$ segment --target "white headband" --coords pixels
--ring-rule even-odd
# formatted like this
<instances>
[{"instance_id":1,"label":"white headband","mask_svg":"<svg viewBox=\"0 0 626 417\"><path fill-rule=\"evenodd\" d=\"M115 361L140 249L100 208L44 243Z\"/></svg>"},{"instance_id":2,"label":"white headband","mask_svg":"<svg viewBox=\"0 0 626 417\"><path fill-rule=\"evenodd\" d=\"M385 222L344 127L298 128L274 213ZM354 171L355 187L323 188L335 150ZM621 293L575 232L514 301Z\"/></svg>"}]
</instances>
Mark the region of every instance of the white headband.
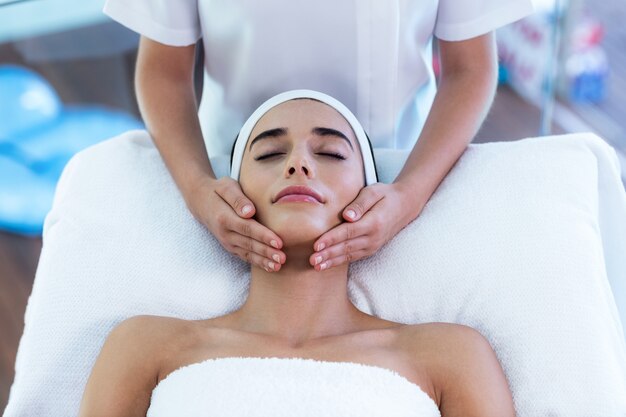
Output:
<instances>
[{"instance_id":1,"label":"white headband","mask_svg":"<svg viewBox=\"0 0 626 417\"><path fill-rule=\"evenodd\" d=\"M231 177L238 181L244 152L249 137L254 127L260 118L268 111L272 108L284 102L294 99L306 98L318 100L332 107L340 113L350 124L355 134L359 144L363 160L365 179L366 185L370 185L378 182L374 160L371 145L367 136L361 125L353 114L347 107L337 100L330 96L323 93L311 90L301 89L299 90L293 90L281 93L269 99L256 109L254 113L250 116L243 126L236 140L233 150L231 170Z\"/></svg>"}]
</instances>

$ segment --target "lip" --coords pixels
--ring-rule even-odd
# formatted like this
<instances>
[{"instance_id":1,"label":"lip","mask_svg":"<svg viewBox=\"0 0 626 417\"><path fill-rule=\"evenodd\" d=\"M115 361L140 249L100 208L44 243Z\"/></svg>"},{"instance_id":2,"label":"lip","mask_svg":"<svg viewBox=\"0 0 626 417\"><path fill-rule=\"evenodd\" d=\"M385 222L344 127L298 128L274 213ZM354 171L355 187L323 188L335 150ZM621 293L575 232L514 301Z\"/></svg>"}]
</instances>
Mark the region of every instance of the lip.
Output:
<instances>
[{"instance_id":1,"label":"lip","mask_svg":"<svg viewBox=\"0 0 626 417\"><path fill-rule=\"evenodd\" d=\"M298 185L296 186L289 186L280 191L274 198L274 203L278 202L282 198L286 196L292 196L285 200L291 201L312 202L311 197L319 203L324 203L322 196L318 192L311 188L303 185Z\"/></svg>"}]
</instances>

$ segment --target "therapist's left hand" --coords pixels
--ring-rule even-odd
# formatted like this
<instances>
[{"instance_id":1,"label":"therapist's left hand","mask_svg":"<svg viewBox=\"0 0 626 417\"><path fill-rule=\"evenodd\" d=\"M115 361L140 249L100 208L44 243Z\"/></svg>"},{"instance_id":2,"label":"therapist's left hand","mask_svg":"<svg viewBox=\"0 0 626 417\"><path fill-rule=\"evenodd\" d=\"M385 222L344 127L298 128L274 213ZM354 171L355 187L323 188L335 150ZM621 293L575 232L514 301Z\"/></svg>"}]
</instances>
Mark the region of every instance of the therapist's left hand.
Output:
<instances>
[{"instance_id":1,"label":"therapist's left hand","mask_svg":"<svg viewBox=\"0 0 626 417\"><path fill-rule=\"evenodd\" d=\"M341 224L328 231L315 241L313 247L315 252L311 256L309 260L311 265L318 271L324 270L364 258L373 254L409 223L417 217L423 208L414 194L409 192L398 183L389 184L375 183L362 189L355 200L344 209L342 216L347 222Z\"/></svg>"}]
</instances>

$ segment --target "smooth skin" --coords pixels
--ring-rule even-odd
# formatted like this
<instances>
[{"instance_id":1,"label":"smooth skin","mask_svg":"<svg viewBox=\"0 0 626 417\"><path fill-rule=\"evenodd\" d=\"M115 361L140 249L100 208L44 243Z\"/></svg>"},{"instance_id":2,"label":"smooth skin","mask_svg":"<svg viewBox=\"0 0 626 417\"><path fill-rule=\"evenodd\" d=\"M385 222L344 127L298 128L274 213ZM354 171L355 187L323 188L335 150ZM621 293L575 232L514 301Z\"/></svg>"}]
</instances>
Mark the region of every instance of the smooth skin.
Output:
<instances>
[{"instance_id":1,"label":"smooth skin","mask_svg":"<svg viewBox=\"0 0 626 417\"><path fill-rule=\"evenodd\" d=\"M515 415L512 398L505 375L490 344L478 331L466 326L448 323L402 324L378 318L362 312L353 305L348 296L348 263L316 272L308 263L309 247L321 234L343 223L342 210L362 190L364 183L362 160L358 143L348 123L330 106L311 100L292 100L275 107L263 116L250 136L282 127L286 133L261 140L245 151L240 178L241 188L255 205L257 221L264 226L276 230L283 236L287 260L279 271L269 272L266 266L252 265L248 297L242 306L230 314L212 319L191 321L157 316L137 316L124 321L110 333L95 363L84 392L79 415L83 417L146 416L154 387L177 368L209 359L238 356L259 357L306 358L334 362L361 363L393 370L419 386L437 404L443 417L511 417ZM286 201L275 198L280 191L291 185L303 185L314 189L321 197L321 202ZM316 126L338 130L349 139L350 145L335 135L316 135Z\"/></svg>"},{"instance_id":2,"label":"smooth skin","mask_svg":"<svg viewBox=\"0 0 626 417\"><path fill-rule=\"evenodd\" d=\"M494 34L489 33L472 39L455 42L438 40L441 63L441 77L434 103L418 140L401 172L392 184L376 184L366 187L343 208L342 217L347 221L319 237L310 247L309 263L312 269L333 268L370 256L419 215L427 202L476 134L493 101L497 80L497 60ZM195 45L173 48L141 36L135 81L139 106L148 130L194 217L208 228L227 250L253 265L264 267L273 261L277 272L286 261L281 235L254 220L257 208L243 192L237 182L227 177L217 179L210 165L199 124L193 81Z\"/></svg>"}]
</instances>

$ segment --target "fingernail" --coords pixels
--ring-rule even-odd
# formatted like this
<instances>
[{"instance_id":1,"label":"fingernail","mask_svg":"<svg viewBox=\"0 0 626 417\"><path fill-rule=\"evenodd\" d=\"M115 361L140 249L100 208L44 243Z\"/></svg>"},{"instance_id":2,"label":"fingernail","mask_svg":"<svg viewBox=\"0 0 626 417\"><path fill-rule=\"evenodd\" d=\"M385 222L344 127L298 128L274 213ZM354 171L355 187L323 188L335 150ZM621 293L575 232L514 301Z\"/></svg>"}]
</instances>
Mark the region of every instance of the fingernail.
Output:
<instances>
[{"instance_id":1,"label":"fingernail","mask_svg":"<svg viewBox=\"0 0 626 417\"><path fill-rule=\"evenodd\" d=\"M315 265L320 264L318 263L322 262L322 258L321 256L317 256L315 259Z\"/></svg>"},{"instance_id":2,"label":"fingernail","mask_svg":"<svg viewBox=\"0 0 626 417\"><path fill-rule=\"evenodd\" d=\"M318 246L317 251L321 251L322 250L326 247L325 243L320 243Z\"/></svg>"},{"instance_id":3,"label":"fingernail","mask_svg":"<svg viewBox=\"0 0 626 417\"><path fill-rule=\"evenodd\" d=\"M347 216L351 219L355 219L356 217L356 212L353 210L348 210L346 213Z\"/></svg>"},{"instance_id":4,"label":"fingernail","mask_svg":"<svg viewBox=\"0 0 626 417\"><path fill-rule=\"evenodd\" d=\"M273 254L272 257L277 263L280 263L280 259L279 255L275 254Z\"/></svg>"},{"instance_id":5,"label":"fingernail","mask_svg":"<svg viewBox=\"0 0 626 417\"><path fill-rule=\"evenodd\" d=\"M274 240L271 240L270 245L273 247L278 249L278 242Z\"/></svg>"},{"instance_id":6,"label":"fingernail","mask_svg":"<svg viewBox=\"0 0 626 417\"><path fill-rule=\"evenodd\" d=\"M327 267L328 266L326 262L324 264L323 262L320 266L320 270L325 270Z\"/></svg>"},{"instance_id":7,"label":"fingernail","mask_svg":"<svg viewBox=\"0 0 626 417\"><path fill-rule=\"evenodd\" d=\"M249 205L245 205L241 210L243 215L247 215L248 213L252 211L252 207Z\"/></svg>"},{"instance_id":8,"label":"fingernail","mask_svg":"<svg viewBox=\"0 0 626 417\"><path fill-rule=\"evenodd\" d=\"M269 261L271 262L268 263L268 265L271 270L275 270L275 266L274 262Z\"/></svg>"}]
</instances>

